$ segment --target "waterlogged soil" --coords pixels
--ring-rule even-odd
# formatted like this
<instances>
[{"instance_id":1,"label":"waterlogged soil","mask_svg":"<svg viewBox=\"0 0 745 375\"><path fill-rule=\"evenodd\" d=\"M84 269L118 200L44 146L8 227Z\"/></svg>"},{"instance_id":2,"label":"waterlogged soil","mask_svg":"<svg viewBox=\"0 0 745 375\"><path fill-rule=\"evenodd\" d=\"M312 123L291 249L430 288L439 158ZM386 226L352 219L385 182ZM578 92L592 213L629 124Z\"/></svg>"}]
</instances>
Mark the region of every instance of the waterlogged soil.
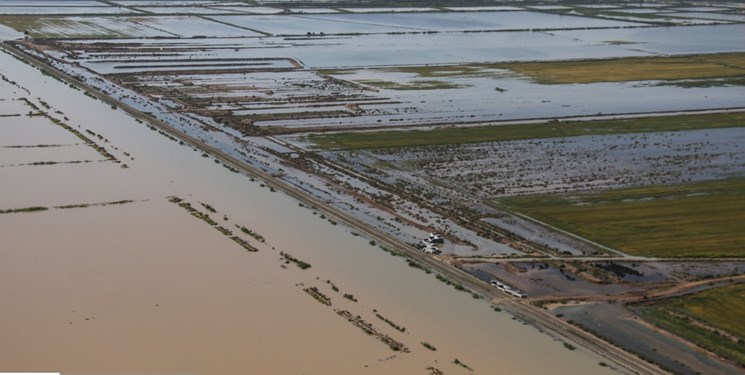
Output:
<instances>
[{"instance_id":1,"label":"waterlogged soil","mask_svg":"<svg viewBox=\"0 0 745 375\"><path fill-rule=\"evenodd\" d=\"M509 215L503 215L498 217L490 217L481 219L485 222L506 230L530 241L537 243L565 254L578 255L585 253L592 253L598 250L590 245L582 241L548 231L541 228L532 223L518 217Z\"/></svg>"},{"instance_id":2,"label":"waterlogged soil","mask_svg":"<svg viewBox=\"0 0 745 375\"><path fill-rule=\"evenodd\" d=\"M675 373L690 374L700 373L713 374L739 374L741 370L731 365L725 364L716 360L694 348L667 335L661 334L653 327L643 322L621 306L615 304L599 303L588 303L583 304L560 306L554 307L552 311L586 329L609 339L620 346L663 365L667 369Z\"/></svg>"},{"instance_id":3,"label":"waterlogged soil","mask_svg":"<svg viewBox=\"0 0 745 375\"><path fill-rule=\"evenodd\" d=\"M247 370L269 373L417 373L432 365L446 373L463 371L453 363L455 357L477 371L499 368L511 373L603 373L611 371L597 366L600 359L580 351L567 351L559 342L490 308L487 303L435 280L433 275L412 269L401 258L390 256L341 225L333 225L286 195L268 189L263 183L230 171L196 150L160 135L122 112L83 95L8 56L1 55L0 71L49 103L51 112L62 111L73 128L88 129L110 141L104 145L120 162L1 168L3 185L0 205L3 209L78 204L82 207L0 215L0 234L4 244L0 250L0 293L3 297L0 325L5 340L0 345L0 362L9 368L29 371L39 368L83 372L163 372L184 371L212 374L236 373ZM265 237L266 244L245 236L260 251L250 253L213 227L166 200L170 196L182 197L204 211L201 201L216 210L212 219L236 232L235 225L242 225ZM395 352L336 314L334 308L350 311L411 348L411 353ZM332 307L324 306L303 292L303 287L319 287L333 302ZM313 265L305 271L281 261L280 250ZM374 316L376 310L407 329L404 334ZM39 132L31 132L27 141L36 144L52 124L40 124ZM352 293L359 302L353 302L336 293L326 280L331 280L344 293ZM100 206L95 203L133 199L134 203ZM435 352L419 347L422 340L438 348ZM70 141L63 132L58 139L44 142ZM530 360L538 353L547 361Z\"/></svg>"},{"instance_id":4,"label":"waterlogged soil","mask_svg":"<svg viewBox=\"0 0 745 375\"><path fill-rule=\"evenodd\" d=\"M741 146L744 140L741 128L721 129L601 136L589 136L459 145L431 146L403 149L386 149L369 151L379 160L395 168L387 168L385 172L407 181L416 181L415 176L423 174L430 178L440 180L483 198L489 199L505 196L653 184L666 184L722 178L745 172L745 150ZM336 151L324 153L337 159L348 160L357 168L354 152Z\"/></svg>"},{"instance_id":5,"label":"waterlogged soil","mask_svg":"<svg viewBox=\"0 0 745 375\"><path fill-rule=\"evenodd\" d=\"M496 278L523 291L530 297L554 297L580 296L584 297L618 295L642 290L632 285L600 284L588 282L572 274L563 271L553 265L536 262L534 263L516 263L517 268L513 267L506 267L502 264L477 264L464 266L465 270L475 276L487 282ZM521 271L515 272L515 268Z\"/></svg>"}]
</instances>

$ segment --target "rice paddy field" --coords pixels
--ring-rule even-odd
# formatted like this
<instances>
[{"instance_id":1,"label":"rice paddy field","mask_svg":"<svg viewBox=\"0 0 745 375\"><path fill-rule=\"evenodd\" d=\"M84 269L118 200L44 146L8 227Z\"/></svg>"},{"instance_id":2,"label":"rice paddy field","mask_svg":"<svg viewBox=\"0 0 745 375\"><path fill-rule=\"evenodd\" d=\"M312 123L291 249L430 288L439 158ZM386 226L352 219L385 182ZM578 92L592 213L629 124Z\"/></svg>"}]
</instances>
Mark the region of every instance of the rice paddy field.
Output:
<instances>
[{"instance_id":1,"label":"rice paddy field","mask_svg":"<svg viewBox=\"0 0 745 375\"><path fill-rule=\"evenodd\" d=\"M745 238L743 234L745 203L742 198L745 191L745 181L741 177L715 181L667 186L653 186L588 193L578 193L509 198L501 199L500 204L549 224L569 231L630 254L657 257L742 257L745 253Z\"/></svg>"},{"instance_id":2,"label":"rice paddy field","mask_svg":"<svg viewBox=\"0 0 745 375\"><path fill-rule=\"evenodd\" d=\"M630 81L692 79L730 77L736 76L741 77L745 76L745 54L737 53L678 57L632 58L623 59L564 62L509 64L502 66L530 77L540 83L559 84Z\"/></svg>"}]
</instances>

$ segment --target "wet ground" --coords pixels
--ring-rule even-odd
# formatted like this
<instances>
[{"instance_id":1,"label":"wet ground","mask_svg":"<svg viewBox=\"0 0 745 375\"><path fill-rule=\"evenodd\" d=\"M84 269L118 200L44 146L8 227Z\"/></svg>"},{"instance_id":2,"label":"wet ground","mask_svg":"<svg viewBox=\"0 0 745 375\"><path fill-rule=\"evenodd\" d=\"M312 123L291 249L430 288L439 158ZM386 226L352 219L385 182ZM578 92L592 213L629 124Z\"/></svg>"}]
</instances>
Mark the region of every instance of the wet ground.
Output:
<instances>
[{"instance_id":1,"label":"wet ground","mask_svg":"<svg viewBox=\"0 0 745 375\"><path fill-rule=\"evenodd\" d=\"M686 374L738 374L741 370L730 365L726 365L702 353L694 348L658 331L653 327L639 320L619 305L603 303L588 303L575 305L555 306L552 311L601 336L606 338L620 346L632 350L641 356L661 364L667 369L675 373Z\"/></svg>"}]
</instances>

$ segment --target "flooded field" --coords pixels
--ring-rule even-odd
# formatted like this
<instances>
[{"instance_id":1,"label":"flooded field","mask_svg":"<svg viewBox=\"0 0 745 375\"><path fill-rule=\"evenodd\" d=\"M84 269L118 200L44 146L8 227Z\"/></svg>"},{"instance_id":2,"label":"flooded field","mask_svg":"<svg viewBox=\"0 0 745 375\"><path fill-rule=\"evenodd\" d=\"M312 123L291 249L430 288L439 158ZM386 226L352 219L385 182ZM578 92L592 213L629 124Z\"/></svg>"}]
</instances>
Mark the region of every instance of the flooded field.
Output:
<instances>
[{"instance_id":1,"label":"flooded field","mask_svg":"<svg viewBox=\"0 0 745 375\"><path fill-rule=\"evenodd\" d=\"M568 352L559 342L488 308L488 304L437 282L430 274L413 271L406 263L370 246L366 238L351 236L348 229L317 219L319 215L283 194L275 192L241 174L232 173L191 148L169 140L123 113L84 95L2 53L2 74L17 84L1 83L4 115L22 115L3 119L1 151L19 160L30 160L26 147L41 151L37 156L56 162L99 156L102 147L116 159L94 164L60 164L0 168L4 183L0 219L5 246L0 250L3 300L2 331L8 343L1 352L3 369L32 370L40 368L74 372L169 371L187 370L207 374L241 371L249 359L251 371L326 373L428 373L428 366L452 373L467 372L454 359L478 372L497 367L511 371L547 371L528 359L537 352L568 373L604 371L597 358L582 352ZM393 351L389 345L355 326L360 320L371 324L377 332L405 345L406 350ZM203 214L212 215L216 224L207 223L167 199L176 196ZM284 260L280 251L313 266L305 271ZM332 300L330 308L307 294L311 287ZM259 252L249 251L217 227L228 229ZM45 236L30 236L24 228L40 228ZM402 334L377 315L407 328ZM362 316L349 322L338 311ZM427 342L438 350L426 349L420 342ZM30 127L41 127L37 132L24 131ZM359 302L342 297L346 292ZM36 206L47 210L21 210ZM284 353L286 359L278 360L277 353ZM54 119L70 126L61 128ZM505 335L521 339L502 340Z\"/></svg>"},{"instance_id":2,"label":"flooded field","mask_svg":"<svg viewBox=\"0 0 745 375\"><path fill-rule=\"evenodd\" d=\"M716 76L699 81L675 83L663 80L635 80L631 82L604 82L585 84L580 87L575 84L546 85L500 66L453 66L441 71L398 68L330 69L315 71L306 68L329 66L313 60L321 50L310 52L278 40L268 43L265 39L221 39L217 42L165 39L150 43L127 39L111 44L99 44L95 40L52 44L62 52L47 50L46 54L86 67L142 94L164 97L248 134L255 132L299 132L323 129L348 129L497 121L540 118L544 119L607 114L670 112L691 109L717 109L738 107L739 80L716 81ZM552 58L626 56L638 53L619 45L590 46L576 45L579 50L587 49L588 54L557 46L558 37L540 33L524 33L525 38L544 39L533 46ZM377 61L385 54L347 56L335 54L334 67L344 63L364 65L421 63L425 60L407 61L404 53L395 55L395 60ZM412 35L399 36L395 40L416 42L466 37L467 33L446 36ZM191 27L181 18L171 18L164 28L159 26L158 32ZM308 40L299 42L309 48L341 48L336 41L331 44ZM417 47L416 59L432 55L436 64L436 49L429 53ZM383 44L364 45L367 54L378 47L390 51L387 41ZM502 40L512 44L524 41L518 33ZM545 55L512 56L506 59L537 59ZM500 38L470 36L491 44ZM483 61L487 56L473 56L471 61ZM614 93L615 100L606 100L609 92ZM464 44L459 40L452 40L452 44Z\"/></svg>"},{"instance_id":3,"label":"flooded field","mask_svg":"<svg viewBox=\"0 0 745 375\"><path fill-rule=\"evenodd\" d=\"M393 177L419 183L418 177L423 174L430 180L439 180L486 199L515 195L568 191L650 184L662 184L723 178L745 173L745 155L742 149L741 128L601 136L597 135L566 138L485 143L469 145L451 145L420 147L405 149L382 149L367 152L383 163L384 171ZM368 161L355 162L356 151L336 151L325 154L329 158L343 160L359 170Z\"/></svg>"},{"instance_id":4,"label":"flooded field","mask_svg":"<svg viewBox=\"0 0 745 375\"><path fill-rule=\"evenodd\" d=\"M736 373L740 369L694 349L696 345L652 328L628 304L699 292L724 283L742 281L742 262L719 258L740 256L739 242L712 249L724 236L738 237L740 185L728 184L727 200L711 205L721 192L709 189L662 197L626 196L620 188L675 190L745 177L742 99L745 18L735 5L643 4L526 4L461 6L422 4L351 7L347 4L214 1L39 1L0 1L0 37L4 39L0 61L0 238L0 294L6 307L0 314L0 329L13 345L0 346L1 365L26 371L31 360L41 368L75 372L106 371L229 373L418 373L435 375L467 373L665 373ZM625 241L657 239L657 252L637 251L516 207L509 199L548 199L558 193L576 194L564 203L599 224L590 211L613 200L621 208L612 227L634 229L616 236ZM668 216L680 198L702 200L695 222L677 241L632 213L641 206L660 215L646 220L676 225ZM521 291L510 296L494 287L499 280ZM714 207L730 209L712 220ZM707 256L706 263L681 256Z\"/></svg>"},{"instance_id":5,"label":"flooded field","mask_svg":"<svg viewBox=\"0 0 745 375\"><path fill-rule=\"evenodd\" d=\"M631 348L642 356L661 364L669 371L676 373L691 374L697 373L718 374L729 374L736 373L739 369L719 363L715 360L704 355L668 336L658 334L654 328L630 314L620 306L612 304L600 303L590 303L555 307L552 311L594 332L610 339L622 347Z\"/></svg>"}]
</instances>

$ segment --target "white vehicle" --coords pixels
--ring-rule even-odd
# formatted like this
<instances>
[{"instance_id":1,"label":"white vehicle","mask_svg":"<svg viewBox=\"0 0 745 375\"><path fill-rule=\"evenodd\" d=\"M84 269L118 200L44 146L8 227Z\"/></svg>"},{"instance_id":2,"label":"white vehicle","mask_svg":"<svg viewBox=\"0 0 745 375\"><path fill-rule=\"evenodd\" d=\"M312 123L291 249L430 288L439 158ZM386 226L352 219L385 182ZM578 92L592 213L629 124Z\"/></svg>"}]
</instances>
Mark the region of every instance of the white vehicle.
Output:
<instances>
[{"instance_id":1,"label":"white vehicle","mask_svg":"<svg viewBox=\"0 0 745 375\"><path fill-rule=\"evenodd\" d=\"M430 254L439 254L441 251L435 246L430 244L423 249L424 252Z\"/></svg>"},{"instance_id":2,"label":"white vehicle","mask_svg":"<svg viewBox=\"0 0 745 375\"><path fill-rule=\"evenodd\" d=\"M510 293L511 294L516 297L521 298L526 298L527 296L526 294L516 290L511 290Z\"/></svg>"},{"instance_id":3,"label":"white vehicle","mask_svg":"<svg viewBox=\"0 0 745 375\"><path fill-rule=\"evenodd\" d=\"M506 286L506 285L497 280L491 280L490 283L491 285L496 287L502 290L505 290Z\"/></svg>"},{"instance_id":4,"label":"white vehicle","mask_svg":"<svg viewBox=\"0 0 745 375\"><path fill-rule=\"evenodd\" d=\"M521 291L501 282L498 280L491 280L489 284L495 287L496 287L502 291L509 294L519 298L527 298L527 295Z\"/></svg>"}]
</instances>

